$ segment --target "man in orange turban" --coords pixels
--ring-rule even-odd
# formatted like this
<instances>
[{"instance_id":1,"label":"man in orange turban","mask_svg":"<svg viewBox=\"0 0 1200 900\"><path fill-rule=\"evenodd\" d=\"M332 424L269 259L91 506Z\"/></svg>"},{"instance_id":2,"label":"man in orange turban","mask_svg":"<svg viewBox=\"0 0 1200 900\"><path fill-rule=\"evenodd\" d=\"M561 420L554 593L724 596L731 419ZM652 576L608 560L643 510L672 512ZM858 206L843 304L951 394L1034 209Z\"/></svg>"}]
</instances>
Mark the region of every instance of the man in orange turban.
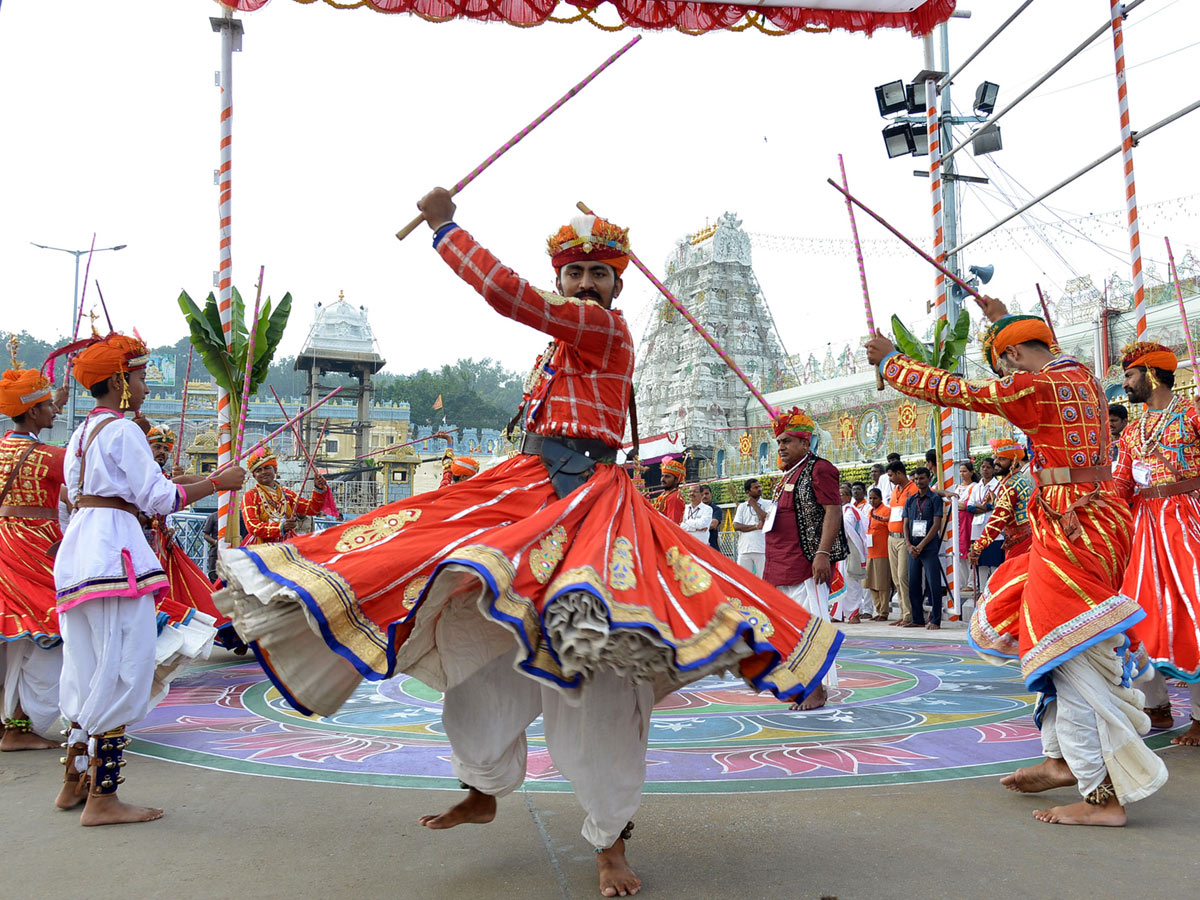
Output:
<instances>
[{"instance_id":1,"label":"man in orange turban","mask_svg":"<svg viewBox=\"0 0 1200 900\"><path fill-rule=\"evenodd\" d=\"M217 491L240 487L245 474L237 467L190 484L177 485L162 476L141 428L123 415L127 410L137 414L147 393L145 382L146 347L141 341L115 333L76 344L73 376L96 398L96 406L70 438L66 452L65 483L73 511L54 562L54 578L64 647L60 691L61 711L69 723L64 783L55 804L65 810L84 803L80 824L99 825L147 821L159 818L163 810L130 805L119 799L126 726L141 719L166 695L168 681L189 657L207 656L215 633L210 616L190 611L171 620L159 636L157 603L168 588L168 580L140 525L139 512L164 516Z\"/></svg>"},{"instance_id":2,"label":"man in orange turban","mask_svg":"<svg viewBox=\"0 0 1200 900\"><path fill-rule=\"evenodd\" d=\"M1174 723L1164 675L1188 682L1191 694L1191 727L1171 743L1200 747L1200 595L1195 576L1200 567L1200 418L1190 396L1173 391L1178 360L1174 352L1160 344L1140 341L1123 349L1124 389L1130 402L1146 404L1143 418L1128 425L1121 434L1114 474L1121 492L1130 501L1134 515L1133 560L1126 570L1122 590L1140 604L1147 617L1134 630L1155 668L1151 678L1139 682L1146 696L1146 711L1154 728L1171 728Z\"/></svg>"},{"instance_id":3,"label":"man in orange turban","mask_svg":"<svg viewBox=\"0 0 1200 900\"><path fill-rule=\"evenodd\" d=\"M1140 738L1150 725L1141 710L1142 694L1126 686L1127 632L1146 616L1140 606L1122 591L1122 577L1130 557L1131 517L1119 494L1109 465L1107 403L1091 370L1058 350L1047 322L1031 316L1009 316L1002 302L988 298L983 313L992 323L983 342L988 364L1016 372L993 381L974 380L906 358L881 334L867 342L868 357L888 383L903 393L938 405L1003 416L1033 440L1032 474L1037 485L1037 501L1031 508L1032 544L1030 554L1001 566L988 582L996 588L978 604L970 622L969 639L978 652L1019 658L1026 686L1043 693L1036 718L1041 727L1044 762L1003 778L1004 786L1018 792L1035 792L1075 784L1082 796L1081 802L1034 811L1035 818L1050 823L1115 826L1126 823L1124 804L1150 795L1166 781L1166 769ZM1008 567L1025 568L1024 577L1005 578Z\"/></svg>"},{"instance_id":4,"label":"man in orange turban","mask_svg":"<svg viewBox=\"0 0 1200 900\"><path fill-rule=\"evenodd\" d=\"M684 459L667 457L660 464L662 491L652 502L654 508L676 524L681 524L686 506L679 488L686 476L686 465Z\"/></svg>"},{"instance_id":5,"label":"man in orange turban","mask_svg":"<svg viewBox=\"0 0 1200 900\"><path fill-rule=\"evenodd\" d=\"M1035 484L1027 466L1023 465L1025 450L1019 443L1009 438L995 439L990 442L995 465L1001 480L996 490L993 510L979 538L974 541L968 554L972 565L977 565L984 550L1003 535L1004 561L1009 561L1028 553L1031 547L1032 530L1029 521L1029 505L1035 491ZM990 588L990 581L983 581L984 588Z\"/></svg>"},{"instance_id":6,"label":"man in orange turban","mask_svg":"<svg viewBox=\"0 0 1200 900\"><path fill-rule=\"evenodd\" d=\"M281 547L244 548L221 555L231 586L216 597L294 704L325 715L343 705L361 678L378 680L406 670L443 693L442 722L451 745L451 768L467 789L466 797L446 811L419 820L430 830L494 821L500 799L518 789L527 774L526 727L541 714L551 755L585 810L582 837L594 850L601 895L627 897L642 886L625 855L632 819L642 799L651 711L656 698L713 670L735 668L752 684L791 702L816 690L841 640L840 633L653 510L616 459L629 420L635 342L622 313L614 307L630 255L627 230L587 215L553 234L547 247L555 273L555 291L539 290L505 266L452 218L457 210L448 190L434 189L418 202L442 261L496 313L551 337L525 384L520 452L462 483L392 503L370 515ZM307 624L304 633L274 627L276 615ZM719 664L718 659L750 650L759 660Z\"/></svg>"},{"instance_id":7,"label":"man in orange turban","mask_svg":"<svg viewBox=\"0 0 1200 900\"><path fill-rule=\"evenodd\" d=\"M17 368L15 338L12 346L14 367L0 376L0 412L12 419L12 426L0 439L0 682L3 686L3 735L0 739L0 750L7 751L54 748L59 718L59 674L62 663L61 635L56 611L53 571L47 552L61 537L58 510L60 489L63 484L64 450L41 442L38 433L53 426L63 392L56 399L51 384L38 370Z\"/></svg>"},{"instance_id":8,"label":"man in orange turban","mask_svg":"<svg viewBox=\"0 0 1200 900\"><path fill-rule=\"evenodd\" d=\"M458 483L466 480L478 474L480 469L480 464L476 459L466 456L455 456L451 462L450 466L450 470L452 478L452 483Z\"/></svg>"},{"instance_id":9,"label":"man in orange turban","mask_svg":"<svg viewBox=\"0 0 1200 900\"><path fill-rule=\"evenodd\" d=\"M836 466L816 454L813 450L815 421L804 412L794 407L789 411L780 413L772 423L783 473L774 491L773 506L764 525L766 553L763 578L791 599L811 616L826 621L830 619L830 595L844 589L843 578L834 565L847 558L849 551L843 524L839 483L840 473ZM790 708L802 710L817 709L828 701L828 690L838 687L836 669L831 666L820 689Z\"/></svg>"},{"instance_id":10,"label":"man in orange turban","mask_svg":"<svg viewBox=\"0 0 1200 900\"><path fill-rule=\"evenodd\" d=\"M263 446L250 455L247 465L257 484L244 492L241 501L241 510L247 533L242 545L246 546L264 543L276 543L284 541L293 534L299 518L319 514L326 503L327 481L319 472L315 477L313 494L307 498L300 497L298 493L277 483L278 473L278 459L269 448Z\"/></svg>"}]
</instances>

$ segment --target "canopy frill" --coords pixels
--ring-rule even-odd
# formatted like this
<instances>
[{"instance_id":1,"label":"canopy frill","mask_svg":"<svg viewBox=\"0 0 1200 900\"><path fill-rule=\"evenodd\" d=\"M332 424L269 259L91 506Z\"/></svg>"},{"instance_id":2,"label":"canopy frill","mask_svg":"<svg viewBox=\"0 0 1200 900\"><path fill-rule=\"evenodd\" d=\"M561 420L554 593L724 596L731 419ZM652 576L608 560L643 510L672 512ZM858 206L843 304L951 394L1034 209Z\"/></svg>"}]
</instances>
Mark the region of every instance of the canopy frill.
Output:
<instances>
[{"instance_id":1,"label":"canopy frill","mask_svg":"<svg viewBox=\"0 0 1200 900\"><path fill-rule=\"evenodd\" d=\"M776 36L800 31L820 33L839 30L871 34L878 29L902 29L921 37L952 15L958 0L825 0L810 6L781 5L787 0L769 0L753 4L720 3L707 0L501 0L323 0L336 9L368 8L383 13L410 13L428 21L443 22L458 18L502 22L519 27L532 27L549 22L566 23L586 21L602 29L615 31L628 27L647 30L673 29L690 34L701 34L718 30L743 31L752 29ZM240 12L253 12L265 7L271 0L218 0L224 5ZM597 13L605 5L616 12L621 24L607 24ZM314 3L318 0L294 0L301 3Z\"/></svg>"}]
</instances>

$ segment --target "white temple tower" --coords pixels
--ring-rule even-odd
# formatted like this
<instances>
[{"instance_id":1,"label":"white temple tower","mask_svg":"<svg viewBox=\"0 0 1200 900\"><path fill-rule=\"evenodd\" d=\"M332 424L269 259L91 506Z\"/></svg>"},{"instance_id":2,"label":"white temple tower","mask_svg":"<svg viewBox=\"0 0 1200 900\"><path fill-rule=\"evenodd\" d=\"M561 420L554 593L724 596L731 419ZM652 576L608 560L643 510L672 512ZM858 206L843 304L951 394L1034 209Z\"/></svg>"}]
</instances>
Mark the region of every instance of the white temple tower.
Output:
<instances>
[{"instance_id":1,"label":"white temple tower","mask_svg":"<svg viewBox=\"0 0 1200 900\"><path fill-rule=\"evenodd\" d=\"M735 214L726 212L716 223L680 240L667 261L665 284L764 393L795 384L772 317L752 267L750 239ZM634 376L640 435L647 438L665 433L681 435L680 448L688 447L699 457L709 457L716 443L748 425L745 411L748 389L692 327L664 298L657 304L641 341Z\"/></svg>"}]
</instances>

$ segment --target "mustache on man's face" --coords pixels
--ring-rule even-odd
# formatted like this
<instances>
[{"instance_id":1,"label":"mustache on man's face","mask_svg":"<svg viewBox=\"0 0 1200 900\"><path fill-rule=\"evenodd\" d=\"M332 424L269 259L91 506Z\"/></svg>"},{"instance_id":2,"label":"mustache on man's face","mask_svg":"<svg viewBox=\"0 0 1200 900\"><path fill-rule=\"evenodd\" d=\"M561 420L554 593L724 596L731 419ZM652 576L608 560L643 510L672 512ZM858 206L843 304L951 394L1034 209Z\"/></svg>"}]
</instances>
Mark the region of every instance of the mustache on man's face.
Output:
<instances>
[{"instance_id":1,"label":"mustache on man's face","mask_svg":"<svg viewBox=\"0 0 1200 900\"><path fill-rule=\"evenodd\" d=\"M582 289L574 294L574 299L593 299L598 302L601 298L599 293L593 289Z\"/></svg>"}]
</instances>

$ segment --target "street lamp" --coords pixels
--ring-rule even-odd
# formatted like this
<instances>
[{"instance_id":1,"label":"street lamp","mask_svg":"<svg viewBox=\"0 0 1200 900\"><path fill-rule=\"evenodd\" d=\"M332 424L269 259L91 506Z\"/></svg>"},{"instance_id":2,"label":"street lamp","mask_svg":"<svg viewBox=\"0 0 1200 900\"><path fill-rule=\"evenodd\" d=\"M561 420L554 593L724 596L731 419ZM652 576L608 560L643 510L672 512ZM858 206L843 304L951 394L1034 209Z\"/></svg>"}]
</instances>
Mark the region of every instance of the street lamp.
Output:
<instances>
[{"instance_id":1,"label":"street lamp","mask_svg":"<svg viewBox=\"0 0 1200 900\"><path fill-rule=\"evenodd\" d=\"M72 310L72 322L69 334L74 332L78 315L79 291L79 260L82 255L96 252L111 251L118 251L125 248L125 244L102 248L75 250L44 245L30 241L32 245L41 249L53 250L70 254L75 257L75 274ZM76 401L75 386L70 381L70 373L64 369L64 377L70 386L69 392L68 415L68 435L74 428L75 423Z\"/></svg>"}]
</instances>

